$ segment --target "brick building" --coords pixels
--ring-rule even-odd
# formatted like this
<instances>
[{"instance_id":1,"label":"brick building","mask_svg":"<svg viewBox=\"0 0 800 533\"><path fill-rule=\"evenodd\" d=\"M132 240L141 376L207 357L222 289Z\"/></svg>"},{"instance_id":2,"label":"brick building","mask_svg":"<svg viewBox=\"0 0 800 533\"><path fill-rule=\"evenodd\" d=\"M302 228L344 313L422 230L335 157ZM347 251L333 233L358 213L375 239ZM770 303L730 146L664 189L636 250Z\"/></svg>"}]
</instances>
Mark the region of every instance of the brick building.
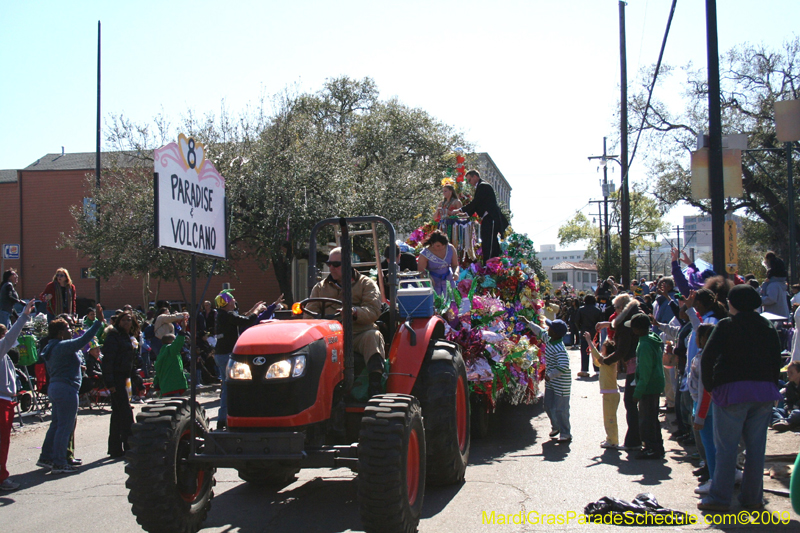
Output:
<instances>
[{"instance_id":1,"label":"brick building","mask_svg":"<svg viewBox=\"0 0 800 533\"><path fill-rule=\"evenodd\" d=\"M0 228L0 244L21 244L20 260L4 260L4 269L15 268L20 274L18 291L22 299L37 296L52 279L56 269L62 266L68 270L76 288L77 296L91 299L95 298L95 280L87 277L92 263L89 258L81 256L73 249L57 249L62 233L70 233L74 222L69 210L71 206L82 206L86 195L86 175L94 176L95 153L78 153L48 154L22 170L0 170L0 213L4 214ZM213 299L225 282L230 283L241 307L246 310L258 300L274 301L280 293L273 271L263 272L254 260L246 259L235 263L236 275L226 274L214 277L210 282L205 299ZM118 276L101 283L101 303L108 309L118 308L125 304L136 306L144 304L143 281L127 276ZM184 299L176 282L161 282L157 298L175 301ZM207 279L199 273L197 298L201 293ZM183 285L187 300L191 299L188 279ZM155 291L158 280L151 280L150 291ZM100 157L103 161L110 155L105 153ZM155 295L151 293L148 300L153 300Z\"/></svg>"}]
</instances>

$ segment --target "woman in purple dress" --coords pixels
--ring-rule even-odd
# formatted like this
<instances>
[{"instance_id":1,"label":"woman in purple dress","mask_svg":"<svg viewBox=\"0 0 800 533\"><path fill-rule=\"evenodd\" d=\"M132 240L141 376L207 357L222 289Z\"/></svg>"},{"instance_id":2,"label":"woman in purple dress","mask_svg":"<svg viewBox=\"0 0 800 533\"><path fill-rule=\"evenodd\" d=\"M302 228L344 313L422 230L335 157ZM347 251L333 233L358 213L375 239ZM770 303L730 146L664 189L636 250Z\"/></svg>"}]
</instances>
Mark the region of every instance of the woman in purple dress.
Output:
<instances>
[{"instance_id":1,"label":"woman in purple dress","mask_svg":"<svg viewBox=\"0 0 800 533\"><path fill-rule=\"evenodd\" d=\"M448 282L454 285L459 275L459 267L457 253L454 246L450 244L447 235L436 229L423 243L424 247L418 259L418 268L420 272L427 270L432 281L434 290L441 295L445 295Z\"/></svg>"}]
</instances>

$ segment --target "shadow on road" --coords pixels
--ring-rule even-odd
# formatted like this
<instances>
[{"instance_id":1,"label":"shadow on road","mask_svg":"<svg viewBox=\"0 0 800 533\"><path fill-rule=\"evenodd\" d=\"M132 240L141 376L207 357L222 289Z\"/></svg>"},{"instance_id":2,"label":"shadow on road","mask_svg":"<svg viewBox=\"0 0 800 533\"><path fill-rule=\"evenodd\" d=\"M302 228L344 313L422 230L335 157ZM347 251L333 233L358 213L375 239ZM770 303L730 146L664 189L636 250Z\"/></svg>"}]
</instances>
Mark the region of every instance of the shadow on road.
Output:
<instances>
[{"instance_id":1,"label":"shadow on road","mask_svg":"<svg viewBox=\"0 0 800 533\"><path fill-rule=\"evenodd\" d=\"M629 453L611 449L605 449L602 454L591 458L592 463L586 468L591 468L600 464L611 465L616 466L620 474L628 476L641 476L641 480L636 480L637 483L650 486L661 484L664 480L671 479L672 469L667 465L665 461L643 460L639 460L635 459L636 452Z\"/></svg>"},{"instance_id":2,"label":"shadow on road","mask_svg":"<svg viewBox=\"0 0 800 533\"><path fill-rule=\"evenodd\" d=\"M213 501L211 511L204 525L208 528L222 528L226 531L235 530L244 533L269 531L273 533L295 533L299 531L310 533L336 533L348 530L362 530L358 507L356 479L346 472L341 477L318 477L277 490L243 482L218 495ZM463 483L446 487L426 487L425 499L422 511L422 518L433 517L443 510L463 487Z\"/></svg>"},{"instance_id":3,"label":"shadow on road","mask_svg":"<svg viewBox=\"0 0 800 533\"><path fill-rule=\"evenodd\" d=\"M273 533L302 531L312 533L334 533L351 529L359 529L361 525L356 499L356 483L352 477L336 478L314 478L301 484L295 483L277 492L273 489L242 482L215 498L205 526L239 531L243 533L269 531Z\"/></svg>"},{"instance_id":4,"label":"shadow on road","mask_svg":"<svg viewBox=\"0 0 800 533\"><path fill-rule=\"evenodd\" d=\"M528 405L518 405L514 406L504 403L499 404L496 411L490 418L488 436L481 439L472 437L469 465L484 465L498 462L511 453L523 450L535 443L538 435L532 424L532 420L544 413L543 403L540 399L539 403Z\"/></svg>"},{"instance_id":5,"label":"shadow on road","mask_svg":"<svg viewBox=\"0 0 800 533\"><path fill-rule=\"evenodd\" d=\"M21 489L27 490L65 477L79 475L93 469L102 467L117 461L109 457L105 457L89 463L86 463L79 467L79 472L74 474L51 474L48 468L42 468L34 465L32 470L22 473L14 474L13 479L21 484ZM0 500L0 506L7 504ZM12 498L8 503L14 503Z\"/></svg>"}]
</instances>

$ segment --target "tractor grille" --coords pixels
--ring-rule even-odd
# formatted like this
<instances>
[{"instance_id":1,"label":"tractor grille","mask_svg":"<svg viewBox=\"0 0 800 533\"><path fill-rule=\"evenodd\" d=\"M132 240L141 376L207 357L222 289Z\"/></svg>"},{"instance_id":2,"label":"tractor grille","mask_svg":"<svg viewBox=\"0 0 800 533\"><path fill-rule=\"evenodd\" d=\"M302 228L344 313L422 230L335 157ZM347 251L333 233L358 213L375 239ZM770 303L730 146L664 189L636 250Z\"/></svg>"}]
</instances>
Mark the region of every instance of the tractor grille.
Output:
<instances>
[{"instance_id":1,"label":"tractor grille","mask_svg":"<svg viewBox=\"0 0 800 533\"><path fill-rule=\"evenodd\" d=\"M248 362L253 376L253 380L227 380L227 392L228 414L235 417L279 417L295 415L313 406L316 401L320 377L325 363L327 350L324 339L320 339L297 351L289 354L265 355L266 363L262 365L254 365L253 360L256 356L230 355L233 360ZM307 365L305 373L302 377L273 380L268 380L264 377L271 363L299 354L306 355Z\"/></svg>"}]
</instances>

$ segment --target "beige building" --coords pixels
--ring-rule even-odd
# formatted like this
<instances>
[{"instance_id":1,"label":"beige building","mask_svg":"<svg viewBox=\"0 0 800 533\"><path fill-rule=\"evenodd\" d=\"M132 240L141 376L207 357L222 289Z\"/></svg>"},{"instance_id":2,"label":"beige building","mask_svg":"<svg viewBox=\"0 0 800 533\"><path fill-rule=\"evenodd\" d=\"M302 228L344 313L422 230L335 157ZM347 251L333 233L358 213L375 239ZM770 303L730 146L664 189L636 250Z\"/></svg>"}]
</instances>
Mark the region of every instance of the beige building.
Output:
<instances>
[{"instance_id":1,"label":"beige building","mask_svg":"<svg viewBox=\"0 0 800 533\"><path fill-rule=\"evenodd\" d=\"M588 291L593 290L597 283L597 264L588 262L576 262L564 261L552 267L551 272L551 282L554 288L565 282L574 287L576 291Z\"/></svg>"}]
</instances>

